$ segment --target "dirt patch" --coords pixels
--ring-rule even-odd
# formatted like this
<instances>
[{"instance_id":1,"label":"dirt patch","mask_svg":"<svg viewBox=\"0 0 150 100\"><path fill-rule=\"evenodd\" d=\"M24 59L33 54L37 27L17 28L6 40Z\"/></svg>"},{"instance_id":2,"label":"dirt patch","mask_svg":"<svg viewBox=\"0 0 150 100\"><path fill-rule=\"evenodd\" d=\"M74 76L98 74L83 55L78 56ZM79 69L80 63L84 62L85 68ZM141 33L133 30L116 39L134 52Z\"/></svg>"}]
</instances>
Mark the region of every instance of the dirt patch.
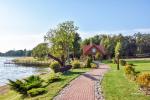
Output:
<instances>
[{"instance_id":1,"label":"dirt patch","mask_svg":"<svg viewBox=\"0 0 150 100\"><path fill-rule=\"evenodd\" d=\"M7 85L3 85L5 86L0 86L0 94L4 94L8 92L9 90L9 86Z\"/></svg>"}]
</instances>

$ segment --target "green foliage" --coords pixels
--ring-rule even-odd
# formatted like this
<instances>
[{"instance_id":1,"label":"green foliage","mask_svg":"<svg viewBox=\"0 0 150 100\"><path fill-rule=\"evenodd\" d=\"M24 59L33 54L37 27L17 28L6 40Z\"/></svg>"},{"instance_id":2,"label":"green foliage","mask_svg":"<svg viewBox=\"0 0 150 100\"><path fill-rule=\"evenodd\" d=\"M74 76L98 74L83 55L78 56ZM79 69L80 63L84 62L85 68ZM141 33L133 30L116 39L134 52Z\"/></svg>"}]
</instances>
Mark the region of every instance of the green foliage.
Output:
<instances>
[{"instance_id":1,"label":"green foliage","mask_svg":"<svg viewBox=\"0 0 150 100\"><path fill-rule=\"evenodd\" d=\"M80 61L78 60L74 60L72 61L71 62L72 68L80 68L81 66Z\"/></svg>"},{"instance_id":2,"label":"green foliage","mask_svg":"<svg viewBox=\"0 0 150 100\"><path fill-rule=\"evenodd\" d=\"M45 40L49 41L51 44L50 52L55 56L57 57L61 57L63 54L66 59L68 55L68 50L72 50L73 48L73 44L74 46L76 45L75 40L75 33L77 33L78 27L74 25L74 22L72 21L66 21L62 23L61 23L54 29L50 29L45 36Z\"/></svg>"},{"instance_id":3,"label":"green foliage","mask_svg":"<svg viewBox=\"0 0 150 100\"><path fill-rule=\"evenodd\" d=\"M91 63L91 68L97 68L97 64L93 63Z\"/></svg>"},{"instance_id":4,"label":"green foliage","mask_svg":"<svg viewBox=\"0 0 150 100\"><path fill-rule=\"evenodd\" d=\"M38 76L35 76L33 75L23 80L17 80L15 81L9 80L9 85L11 88L13 90L19 93L24 95L28 95L28 91L34 88L38 88L42 87L42 84L43 80L40 80L42 79Z\"/></svg>"},{"instance_id":5,"label":"green foliage","mask_svg":"<svg viewBox=\"0 0 150 100\"><path fill-rule=\"evenodd\" d=\"M128 78L128 79L132 80L136 80L137 77L140 72L139 71L135 71L135 68L134 67L130 65L126 65L125 68L125 73Z\"/></svg>"},{"instance_id":6,"label":"green foliage","mask_svg":"<svg viewBox=\"0 0 150 100\"><path fill-rule=\"evenodd\" d=\"M113 38L112 38L108 35L103 35L100 43L103 47L104 46L106 52L109 59L113 54L114 52L114 46L115 42L114 42Z\"/></svg>"},{"instance_id":7,"label":"green foliage","mask_svg":"<svg viewBox=\"0 0 150 100\"><path fill-rule=\"evenodd\" d=\"M101 55L98 51L95 56L96 60L100 60L101 56Z\"/></svg>"},{"instance_id":8,"label":"green foliage","mask_svg":"<svg viewBox=\"0 0 150 100\"><path fill-rule=\"evenodd\" d=\"M51 61L50 68L54 70L54 71L60 68L60 64L56 61L53 61L52 63Z\"/></svg>"},{"instance_id":9,"label":"green foliage","mask_svg":"<svg viewBox=\"0 0 150 100\"><path fill-rule=\"evenodd\" d=\"M90 57L88 57L86 66L88 67L86 68L91 68L92 58Z\"/></svg>"},{"instance_id":10,"label":"green foliage","mask_svg":"<svg viewBox=\"0 0 150 100\"><path fill-rule=\"evenodd\" d=\"M134 68L130 65L126 65L125 68L125 74L130 75L128 74L133 74L135 72L135 68Z\"/></svg>"},{"instance_id":11,"label":"green foliage","mask_svg":"<svg viewBox=\"0 0 150 100\"><path fill-rule=\"evenodd\" d=\"M73 44L73 54L75 58L80 58L81 52L80 41L81 43L81 38L78 33L75 33Z\"/></svg>"},{"instance_id":12,"label":"green foliage","mask_svg":"<svg viewBox=\"0 0 150 100\"><path fill-rule=\"evenodd\" d=\"M119 63L123 66L127 65L126 64L126 61L124 60L120 60Z\"/></svg>"},{"instance_id":13,"label":"green foliage","mask_svg":"<svg viewBox=\"0 0 150 100\"><path fill-rule=\"evenodd\" d=\"M48 83L51 83L61 80L61 73L57 73L51 72L48 80Z\"/></svg>"},{"instance_id":14,"label":"green foliage","mask_svg":"<svg viewBox=\"0 0 150 100\"><path fill-rule=\"evenodd\" d=\"M112 62L113 64L117 64L116 58L112 58Z\"/></svg>"},{"instance_id":15,"label":"green foliage","mask_svg":"<svg viewBox=\"0 0 150 100\"><path fill-rule=\"evenodd\" d=\"M34 96L40 95L46 92L47 90L44 88L34 88L32 89L27 92L29 96L33 97Z\"/></svg>"},{"instance_id":16,"label":"green foliage","mask_svg":"<svg viewBox=\"0 0 150 100\"><path fill-rule=\"evenodd\" d=\"M25 49L23 50L10 50L4 53L1 53L0 51L0 56L31 56L31 50L27 50Z\"/></svg>"},{"instance_id":17,"label":"green foliage","mask_svg":"<svg viewBox=\"0 0 150 100\"><path fill-rule=\"evenodd\" d=\"M121 47L121 42L117 42L115 49L115 56L116 58L119 54L120 55L121 50L122 46Z\"/></svg>"},{"instance_id":18,"label":"green foliage","mask_svg":"<svg viewBox=\"0 0 150 100\"><path fill-rule=\"evenodd\" d=\"M49 51L48 44L46 43L42 43L38 44L34 49L33 47L32 54L33 57L44 58L48 55Z\"/></svg>"}]
</instances>

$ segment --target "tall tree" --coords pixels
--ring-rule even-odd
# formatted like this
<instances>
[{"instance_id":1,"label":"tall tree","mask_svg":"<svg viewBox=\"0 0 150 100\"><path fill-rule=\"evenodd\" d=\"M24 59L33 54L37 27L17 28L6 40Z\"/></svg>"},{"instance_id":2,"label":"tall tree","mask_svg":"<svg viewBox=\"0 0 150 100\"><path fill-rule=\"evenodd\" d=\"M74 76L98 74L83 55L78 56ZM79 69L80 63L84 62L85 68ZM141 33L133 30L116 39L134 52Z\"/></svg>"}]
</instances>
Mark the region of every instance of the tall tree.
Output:
<instances>
[{"instance_id":1,"label":"tall tree","mask_svg":"<svg viewBox=\"0 0 150 100\"><path fill-rule=\"evenodd\" d=\"M50 51L54 56L62 58L61 57L63 56L66 60L67 58L69 53L70 52L68 51L73 49L73 45L75 37L75 33L77 33L78 27L74 25L74 22L72 21L68 21L61 23L54 29L50 29L45 36L45 40L49 40L48 41L50 44Z\"/></svg>"},{"instance_id":2,"label":"tall tree","mask_svg":"<svg viewBox=\"0 0 150 100\"><path fill-rule=\"evenodd\" d=\"M77 56L78 58L81 52L81 51L80 48L81 50L80 43L81 45L80 41L81 43L81 38L78 33L75 33L73 44L73 54L76 59Z\"/></svg>"}]
</instances>

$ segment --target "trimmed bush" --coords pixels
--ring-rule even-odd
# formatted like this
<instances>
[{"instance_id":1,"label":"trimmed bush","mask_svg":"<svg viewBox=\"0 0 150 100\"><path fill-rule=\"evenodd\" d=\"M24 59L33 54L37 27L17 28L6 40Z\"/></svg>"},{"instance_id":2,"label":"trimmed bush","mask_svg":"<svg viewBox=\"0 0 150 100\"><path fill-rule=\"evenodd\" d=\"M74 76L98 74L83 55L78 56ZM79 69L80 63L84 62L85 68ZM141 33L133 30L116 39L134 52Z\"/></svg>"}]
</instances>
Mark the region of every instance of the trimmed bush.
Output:
<instances>
[{"instance_id":1,"label":"trimmed bush","mask_svg":"<svg viewBox=\"0 0 150 100\"><path fill-rule=\"evenodd\" d=\"M120 60L119 63L123 66L127 65L126 64L126 61L124 60Z\"/></svg>"},{"instance_id":2,"label":"trimmed bush","mask_svg":"<svg viewBox=\"0 0 150 100\"><path fill-rule=\"evenodd\" d=\"M97 68L97 64L93 63L91 63L91 68Z\"/></svg>"},{"instance_id":3,"label":"trimmed bush","mask_svg":"<svg viewBox=\"0 0 150 100\"><path fill-rule=\"evenodd\" d=\"M60 64L56 61L52 62L51 61L50 68L55 71L59 69L60 69Z\"/></svg>"},{"instance_id":4,"label":"trimmed bush","mask_svg":"<svg viewBox=\"0 0 150 100\"><path fill-rule=\"evenodd\" d=\"M125 73L127 77L131 80L136 80L137 77L140 72L139 71L135 71L135 68L134 67L130 65L126 65L125 68Z\"/></svg>"},{"instance_id":5,"label":"trimmed bush","mask_svg":"<svg viewBox=\"0 0 150 100\"><path fill-rule=\"evenodd\" d=\"M148 88L150 88L150 73L147 73L145 72L143 73L138 76L136 82L137 80L137 82L140 86L142 88L146 90L146 95L148 91Z\"/></svg>"},{"instance_id":6,"label":"trimmed bush","mask_svg":"<svg viewBox=\"0 0 150 100\"><path fill-rule=\"evenodd\" d=\"M101 55L98 51L95 56L96 60L100 60L101 56Z\"/></svg>"},{"instance_id":7,"label":"trimmed bush","mask_svg":"<svg viewBox=\"0 0 150 100\"><path fill-rule=\"evenodd\" d=\"M27 90L28 95L32 97L35 96L45 93L47 90L44 88L34 88L32 89L28 91Z\"/></svg>"},{"instance_id":8,"label":"trimmed bush","mask_svg":"<svg viewBox=\"0 0 150 100\"><path fill-rule=\"evenodd\" d=\"M129 80L130 79L131 80L135 80L136 76L135 75L135 69L130 65L126 65L125 68L125 73Z\"/></svg>"},{"instance_id":9,"label":"trimmed bush","mask_svg":"<svg viewBox=\"0 0 150 100\"><path fill-rule=\"evenodd\" d=\"M50 72L50 77L48 81L50 83L52 83L60 80L61 79L60 75L61 77L61 73L56 73L52 72L51 74Z\"/></svg>"},{"instance_id":10,"label":"trimmed bush","mask_svg":"<svg viewBox=\"0 0 150 100\"><path fill-rule=\"evenodd\" d=\"M86 66L89 68L91 68L92 58L90 57L88 57Z\"/></svg>"},{"instance_id":11,"label":"trimmed bush","mask_svg":"<svg viewBox=\"0 0 150 100\"><path fill-rule=\"evenodd\" d=\"M133 74L135 71L135 69L130 65L126 65L125 68L125 74L130 75L128 74Z\"/></svg>"},{"instance_id":12,"label":"trimmed bush","mask_svg":"<svg viewBox=\"0 0 150 100\"><path fill-rule=\"evenodd\" d=\"M74 60L71 62L72 68L76 69L74 68L80 68L81 66L80 61L78 60Z\"/></svg>"},{"instance_id":13,"label":"trimmed bush","mask_svg":"<svg viewBox=\"0 0 150 100\"><path fill-rule=\"evenodd\" d=\"M137 81L141 86L145 86L150 87L150 73L142 72L144 73L142 73L137 77Z\"/></svg>"}]
</instances>

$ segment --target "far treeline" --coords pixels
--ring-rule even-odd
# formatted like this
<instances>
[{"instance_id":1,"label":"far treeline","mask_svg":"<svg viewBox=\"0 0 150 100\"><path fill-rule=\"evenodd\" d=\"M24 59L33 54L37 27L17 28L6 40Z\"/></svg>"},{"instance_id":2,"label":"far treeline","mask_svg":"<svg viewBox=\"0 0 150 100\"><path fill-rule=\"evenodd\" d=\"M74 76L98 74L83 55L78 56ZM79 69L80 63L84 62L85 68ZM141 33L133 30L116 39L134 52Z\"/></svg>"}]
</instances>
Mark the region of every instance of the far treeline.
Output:
<instances>
[{"instance_id":1,"label":"far treeline","mask_svg":"<svg viewBox=\"0 0 150 100\"><path fill-rule=\"evenodd\" d=\"M36 57L41 58L47 57L48 54L51 54L55 56L60 58L62 57L66 59L70 56L71 57L79 58L82 57L82 47L91 43L104 46L106 52L106 56L103 58L111 58L115 57L116 53L118 52L121 57L121 58L136 57L146 57L150 56L150 34L148 33L143 33L139 32L134 34L135 35L122 35L121 33L117 35L99 34L89 38L82 40L78 32L76 31L80 28L76 26L75 26L73 21L68 21L58 24L56 28L52 29L49 30L44 37L45 43L42 43L36 46L32 51L32 56Z\"/></svg>"},{"instance_id":2,"label":"far treeline","mask_svg":"<svg viewBox=\"0 0 150 100\"><path fill-rule=\"evenodd\" d=\"M120 33L121 34L116 35L100 34L100 33L92 37L82 40L78 32L79 27L76 26L73 21L65 21L65 22L58 24L56 28L52 29L49 30L44 37L44 39L45 43L41 43L36 46L33 50L29 50L29 51L25 49L26 50L11 50L5 53L0 53L0 56L31 56L39 58L47 58L48 54L50 54L54 56L59 58L68 59L68 57L80 58L82 55L82 47L91 43L104 46L106 52L106 56L103 58L111 58L115 57L117 51L122 58L137 57L149 57L150 55L150 33L144 33L138 32L133 35L124 35Z\"/></svg>"},{"instance_id":3,"label":"far treeline","mask_svg":"<svg viewBox=\"0 0 150 100\"><path fill-rule=\"evenodd\" d=\"M0 51L0 56L31 56L32 51L31 50L27 50L26 49L22 50L10 50L4 53L1 53Z\"/></svg>"}]
</instances>

